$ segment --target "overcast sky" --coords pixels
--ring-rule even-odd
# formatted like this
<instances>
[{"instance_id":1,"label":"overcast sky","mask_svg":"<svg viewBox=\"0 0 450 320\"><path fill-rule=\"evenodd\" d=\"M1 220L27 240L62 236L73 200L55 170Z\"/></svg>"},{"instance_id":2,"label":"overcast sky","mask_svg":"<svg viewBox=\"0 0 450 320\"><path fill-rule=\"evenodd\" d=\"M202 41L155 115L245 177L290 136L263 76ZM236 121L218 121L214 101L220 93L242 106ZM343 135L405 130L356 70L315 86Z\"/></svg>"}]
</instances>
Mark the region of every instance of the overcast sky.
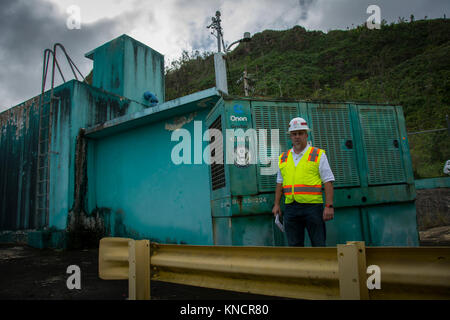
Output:
<instances>
[{"instance_id":1,"label":"overcast sky","mask_svg":"<svg viewBox=\"0 0 450 320\"><path fill-rule=\"evenodd\" d=\"M39 94L41 87L43 52L46 48L52 48L54 43L62 43L83 74L87 75L92 67L92 61L84 57L85 53L125 33L153 48L165 56L166 66L170 60L180 56L182 50L216 51L216 40L206 27L217 10L221 10L225 41L229 43L241 38L245 30L253 34L267 29L284 30L299 24L309 30L321 30L325 32L335 29L342 29L364 23L370 15L365 12L370 4L378 5L381 10L381 18L390 22L402 17L408 18L413 13L416 19L431 18L440 18L450 14L450 1L446 0L187 0L9 0L0 0L0 112L5 110ZM69 29L66 24L71 15L67 11L73 4L80 9L81 29ZM66 68L64 75L71 78ZM57 59L63 63L62 57Z\"/></svg>"}]
</instances>

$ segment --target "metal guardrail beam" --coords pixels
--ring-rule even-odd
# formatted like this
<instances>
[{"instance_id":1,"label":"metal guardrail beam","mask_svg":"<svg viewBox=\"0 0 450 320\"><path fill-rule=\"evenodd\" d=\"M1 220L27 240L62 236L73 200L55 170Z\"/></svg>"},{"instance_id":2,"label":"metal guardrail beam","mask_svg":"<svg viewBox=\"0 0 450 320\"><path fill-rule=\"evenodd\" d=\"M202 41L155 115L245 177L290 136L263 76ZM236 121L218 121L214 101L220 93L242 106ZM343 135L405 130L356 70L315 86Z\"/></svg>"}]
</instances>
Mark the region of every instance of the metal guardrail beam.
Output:
<instances>
[{"instance_id":1,"label":"metal guardrail beam","mask_svg":"<svg viewBox=\"0 0 450 320\"><path fill-rule=\"evenodd\" d=\"M104 238L100 241L99 262L99 277L106 280L121 279L129 279L129 299L150 299L150 279L155 280L210 288L301 299L450 299L450 247L402 248L392 247L375 247L365 248L364 242L349 242L345 245L326 248L262 247L173 245L151 243L147 240L136 241L124 238ZM366 281L368 276L366 266L377 265L381 271L381 289L368 290Z\"/></svg>"},{"instance_id":2,"label":"metal guardrail beam","mask_svg":"<svg viewBox=\"0 0 450 320\"><path fill-rule=\"evenodd\" d=\"M381 271L381 290L369 290L370 299L450 299L450 247L406 247L404 248L392 247L387 248L381 247L366 248L366 256L368 265L374 264L379 266Z\"/></svg>"},{"instance_id":3,"label":"metal guardrail beam","mask_svg":"<svg viewBox=\"0 0 450 320\"><path fill-rule=\"evenodd\" d=\"M152 248L151 265L151 279L168 282L249 293L304 299L339 299L339 287L338 266L335 248L294 248L270 247L206 246L170 245L153 244Z\"/></svg>"}]
</instances>

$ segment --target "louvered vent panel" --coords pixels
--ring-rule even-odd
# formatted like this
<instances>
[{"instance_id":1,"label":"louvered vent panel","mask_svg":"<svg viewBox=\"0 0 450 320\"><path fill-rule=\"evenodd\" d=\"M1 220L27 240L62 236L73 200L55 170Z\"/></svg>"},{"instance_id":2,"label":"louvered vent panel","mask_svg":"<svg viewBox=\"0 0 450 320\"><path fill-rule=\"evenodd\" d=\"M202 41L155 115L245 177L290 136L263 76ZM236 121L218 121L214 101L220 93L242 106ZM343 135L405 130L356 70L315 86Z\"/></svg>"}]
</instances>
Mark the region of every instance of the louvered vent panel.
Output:
<instances>
[{"instance_id":1,"label":"louvered vent panel","mask_svg":"<svg viewBox=\"0 0 450 320\"><path fill-rule=\"evenodd\" d=\"M212 186L212 191L225 187L225 177L224 162L223 160L221 164L212 163L210 167L211 172ZM222 133L221 117L220 115L211 125L208 129L218 129ZM223 141L221 141L218 150L211 150L211 157L215 156L214 152L218 152L223 154Z\"/></svg>"},{"instance_id":2,"label":"louvered vent panel","mask_svg":"<svg viewBox=\"0 0 450 320\"><path fill-rule=\"evenodd\" d=\"M378 184L397 183L405 181L405 176L402 164L399 146L400 142L397 127L397 123L394 110L385 108L360 108L360 118L363 131L364 150L366 155L368 168L368 180L369 184Z\"/></svg>"},{"instance_id":3,"label":"louvered vent panel","mask_svg":"<svg viewBox=\"0 0 450 320\"><path fill-rule=\"evenodd\" d=\"M274 105L270 106L254 106L253 109L255 121L255 128L259 133L258 129L267 129L267 150L259 147L259 152L266 152L266 156L271 156L271 129L279 129L279 136L280 148L279 153L287 150L289 146L289 136L287 133L290 120L298 115L298 111L296 106L281 106ZM259 164L257 173L259 190L262 191L273 191L276 186L276 173L273 175L261 175L261 168L270 167L270 165L265 165Z\"/></svg>"},{"instance_id":4,"label":"louvered vent panel","mask_svg":"<svg viewBox=\"0 0 450 320\"><path fill-rule=\"evenodd\" d=\"M356 158L354 148L350 149L345 146L346 141L350 141L354 144L351 128L349 111L348 106L343 105L341 106L332 105L329 107L310 107L311 122L310 127L312 131L313 138L313 145L321 149L325 150L331 169L335 177L335 186L356 186L360 185L360 181L356 162Z\"/></svg>"}]
</instances>

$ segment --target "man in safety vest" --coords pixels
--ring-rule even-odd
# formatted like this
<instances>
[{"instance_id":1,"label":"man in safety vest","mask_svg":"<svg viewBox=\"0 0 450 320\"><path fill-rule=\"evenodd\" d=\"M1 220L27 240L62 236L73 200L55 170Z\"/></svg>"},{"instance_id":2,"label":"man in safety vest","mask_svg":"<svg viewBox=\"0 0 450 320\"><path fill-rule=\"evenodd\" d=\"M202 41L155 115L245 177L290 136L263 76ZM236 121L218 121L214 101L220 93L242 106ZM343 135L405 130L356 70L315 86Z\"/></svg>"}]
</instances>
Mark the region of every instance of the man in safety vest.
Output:
<instances>
[{"instance_id":1,"label":"man in safety vest","mask_svg":"<svg viewBox=\"0 0 450 320\"><path fill-rule=\"evenodd\" d=\"M272 211L275 216L282 214L279 203L283 192L285 199L285 210L283 220L289 246L304 246L304 230L307 229L312 246L326 246L326 231L325 222L334 218L333 197L333 186L334 176L331 170L324 150L309 146L307 142L309 128L303 118L298 117L291 120L289 126L290 138L292 142L293 148L281 154L279 158L279 166L274 206ZM324 184L325 196L325 208L323 207L322 184Z\"/></svg>"}]
</instances>

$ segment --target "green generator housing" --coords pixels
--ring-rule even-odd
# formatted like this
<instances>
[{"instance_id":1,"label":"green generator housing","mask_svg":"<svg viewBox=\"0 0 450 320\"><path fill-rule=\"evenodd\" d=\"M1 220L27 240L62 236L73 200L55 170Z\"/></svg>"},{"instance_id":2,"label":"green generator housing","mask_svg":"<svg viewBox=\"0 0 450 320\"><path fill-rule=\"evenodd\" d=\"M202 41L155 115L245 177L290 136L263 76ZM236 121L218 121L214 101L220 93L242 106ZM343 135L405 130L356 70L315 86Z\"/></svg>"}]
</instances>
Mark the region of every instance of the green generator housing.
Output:
<instances>
[{"instance_id":1,"label":"green generator housing","mask_svg":"<svg viewBox=\"0 0 450 320\"><path fill-rule=\"evenodd\" d=\"M402 106L374 104L331 102L313 102L224 96L206 117L206 128L223 131L222 149L225 163L213 163L210 167L211 205L213 225L213 237L215 245L287 246L286 237L275 224L272 212L276 183L276 174L263 175L261 169L270 165L257 163L245 165L234 163L226 164L225 157L227 144L231 142L233 148L237 148L237 139L226 139L226 129L256 129L267 129L267 153L271 153L270 129L279 129L280 154L292 147L287 130L290 120L295 117L303 117L311 129L308 139L313 146L324 149L335 177L334 188L335 218L327 223L327 247L352 241L365 241L367 246L419 246L419 241L416 218L414 178ZM310 240L305 231L305 245L310 247ZM284 201L282 196L282 211Z\"/></svg>"}]
</instances>

